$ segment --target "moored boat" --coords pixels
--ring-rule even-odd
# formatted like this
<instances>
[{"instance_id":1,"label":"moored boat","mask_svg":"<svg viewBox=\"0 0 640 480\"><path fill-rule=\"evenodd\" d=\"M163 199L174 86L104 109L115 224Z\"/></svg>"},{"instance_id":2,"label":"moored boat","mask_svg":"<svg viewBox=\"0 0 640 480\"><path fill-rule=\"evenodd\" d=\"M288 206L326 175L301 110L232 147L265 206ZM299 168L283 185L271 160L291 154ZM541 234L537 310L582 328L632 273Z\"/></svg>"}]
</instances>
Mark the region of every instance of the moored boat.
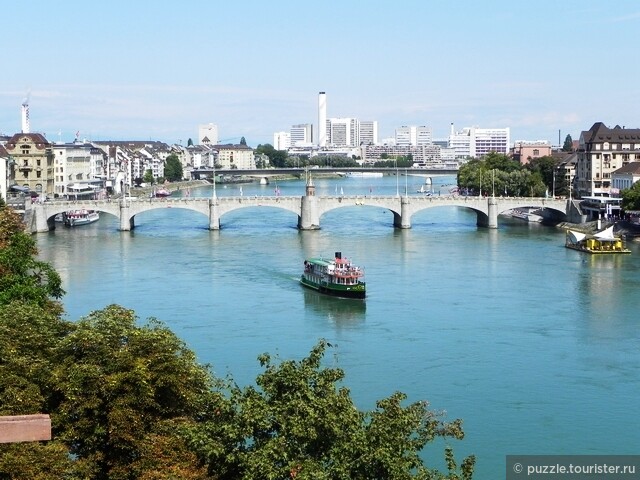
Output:
<instances>
[{"instance_id":1,"label":"moored boat","mask_svg":"<svg viewBox=\"0 0 640 480\"><path fill-rule=\"evenodd\" d=\"M627 254L632 252L625 247L622 238L613 234L613 226L610 227L600 232L591 235L567 229L565 247L591 254Z\"/></svg>"},{"instance_id":2,"label":"moored boat","mask_svg":"<svg viewBox=\"0 0 640 480\"><path fill-rule=\"evenodd\" d=\"M168 190L164 188L159 188L153 192L153 196L157 198L162 198L167 197L171 195L171 192Z\"/></svg>"},{"instance_id":3,"label":"moored boat","mask_svg":"<svg viewBox=\"0 0 640 480\"><path fill-rule=\"evenodd\" d=\"M535 223L540 223L544 220L541 214L540 216L540 209L535 207L526 207L524 208L516 208L509 211L505 212L505 215L528 222Z\"/></svg>"},{"instance_id":4,"label":"moored boat","mask_svg":"<svg viewBox=\"0 0 640 480\"><path fill-rule=\"evenodd\" d=\"M311 258L304 261L304 270L300 280L303 286L313 289L326 294L340 297L364 299L366 294L366 284L364 280L364 273L363 269L357 266L353 265L349 259L343 258L341 252L336 252L334 258L326 259L321 257Z\"/></svg>"},{"instance_id":5,"label":"moored boat","mask_svg":"<svg viewBox=\"0 0 640 480\"><path fill-rule=\"evenodd\" d=\"M99 212L92 210L87 210L83 209L81 210L76 210L68 211L63 214L63 218L64 224L71 227L89 224L95 222L99 220Z\"/></svg>"}]
</instances>

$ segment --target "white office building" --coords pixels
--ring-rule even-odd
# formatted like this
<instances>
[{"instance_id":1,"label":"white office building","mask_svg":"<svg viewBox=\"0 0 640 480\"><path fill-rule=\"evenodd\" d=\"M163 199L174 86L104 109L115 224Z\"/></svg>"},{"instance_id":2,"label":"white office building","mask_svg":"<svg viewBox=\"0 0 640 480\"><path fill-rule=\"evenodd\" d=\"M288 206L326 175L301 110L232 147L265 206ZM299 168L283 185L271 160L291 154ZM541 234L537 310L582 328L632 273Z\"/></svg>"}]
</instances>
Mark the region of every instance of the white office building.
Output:
<instances>
[{"instance_id":1,"label":"white office building","mask_svg":"<svg viewBox=\"0 0 640 480\"><path fill-rule=\"evenodd\" d=\"M359 121L359 138L358 145L378 145L378 121Z\"/></svg>"},{"instance_id":2,"label":"white office building","mask_svg":"<svg viewBox=\"0 0 640 480\"><path fill-rule=\"evenodd\" d=\"M298 146L311 144L313 141L313 128L311 124L299 124L295 125L292 125L290 131L290 146L294 147Z\"/></svg>"},{"instance_id":3,"label":"white office building","mask_svg":"<svg viewBox=\"0 0 640 480\"><path fill-rule=\"evenodd\" d=\"M424 146L432 144L432 131L430 127L424 126L403 126L396 129L395 134L395 144L398 146Z\"/></svg>"},{"instance_id":4,"label":"white office building","mask_svg":"<svg viewBox=\"0 0 640 480\"><path fill-rule=\"evenodd\" d=\"M510 128L504 128L483 129L476 127L468 127L456 132L452 122L449 140L449 148L454 150L456 158L461 159L469 157L476 158L480 158L492 152L508 155L510 147Z\"/></svg>"},{"instance_id":5,"label":"white office building","mask_svg":"<svg viewBox=\"0 0 640 480\"><path fill-rule=\"evenodd\" d=\"M275 132L273 136L273 145L274 149L279 150L288 150L291 146L291 136L289 132L282 131L280 132Z\"/></svg>"},{"instance_id":6,"label":"white office building","mask_svg":"<svg viewBox=\"0 0 640 480\"><path fill-rule=\"evenodd\" d=\"M338 147L354 147L358 145L360 137L359 123L357 119L351 118L329 118L326 123L327 139L327 145L333 148Z\"/></svg>"}]
</instances>

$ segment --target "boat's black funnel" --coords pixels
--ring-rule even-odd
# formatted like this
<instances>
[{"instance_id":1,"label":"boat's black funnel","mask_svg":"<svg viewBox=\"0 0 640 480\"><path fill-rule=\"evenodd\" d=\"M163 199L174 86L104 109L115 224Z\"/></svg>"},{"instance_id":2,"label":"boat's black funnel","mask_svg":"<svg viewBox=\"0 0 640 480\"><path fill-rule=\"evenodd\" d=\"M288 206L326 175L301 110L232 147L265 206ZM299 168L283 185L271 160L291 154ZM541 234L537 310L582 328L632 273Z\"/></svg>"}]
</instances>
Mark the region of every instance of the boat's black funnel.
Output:
<instances>
[{"instance_id":1,"label":"boat's black funnel","mask_svg":"<svg viewBox=\"0 0 640 480\"><path fill-rule=\"evenodd\" d=\"M335 258L340 259L341 259L341 252L335 252Z\"/></svg>"}]
</instances>

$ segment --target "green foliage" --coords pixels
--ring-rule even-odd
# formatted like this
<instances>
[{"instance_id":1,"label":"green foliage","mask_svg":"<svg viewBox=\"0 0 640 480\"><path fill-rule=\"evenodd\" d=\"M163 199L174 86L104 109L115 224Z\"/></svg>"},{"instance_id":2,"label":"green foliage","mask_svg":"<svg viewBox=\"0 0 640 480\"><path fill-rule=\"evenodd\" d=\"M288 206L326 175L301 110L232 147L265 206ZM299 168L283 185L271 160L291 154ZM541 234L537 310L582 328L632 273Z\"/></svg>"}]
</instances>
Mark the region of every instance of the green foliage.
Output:
<instances>
[{"instance_id":1,"label":"green foliage","mask_svg":"<svg viewBox=\"0 0 640 480\"><path fill-rule=\"evenodd\" d=\"M31 302L43 307L51 308L55 312L62 312L61 306L57 300L64 294L60 277L56 271L48 264L36 259L37 251L34 239L24 231L24 226L18 216L7 206L0 208L0 307L15 301Z\"/></svg>"},{"instance_id":2,"label":"green foliage","mask_svg":"<svg viewBox=\"0 0 640 480\"><path fill-rule=\"evenodd\" d=\"M194 144L192 139L190 138L189 137L187 144L187 146L193 146Z\"/></svg>"},{"instance_id":3,"label":"green foliage","mask_svg":"<svg viewBox=\"0 0 640 480\"><path fill-rule=\"evenodd\" d=\"M194 354L171 331L153 319L143 326L137 326L134 312L117 306L94 312L74 325L74 330L61 341L55 354L56 366L53 375L60 400L55 423L57 436L70 446L70 452L87 465L91 471L107 474L106 478L128 478L126 473L131 463L139 458L149 435L163 435L158 429L162 423L182 418L193 419L207 411L213 398L211 376L207 369L197 364Z\"/></svg>"},{"instance_id":4,"label":"green foliage","mask_svg":"<svg viewBox=\"0 0 640 480\"><path fill-rule=\"evenodd\" d=\"M51 388L51 372L54 368L53 353L57 344L67 333L71 327L69 323L62 321L55 312L37 304L15 300L0 307L0 415L14 415L29 414L51 410L54 404Z\"/></svg>"},{"instance_id":5,"label":"green foliage","mask_svg":"<svg viewBox=\"0 0 640 480\"><path fill-rule=\"evenodd\" d=\"M573 141L571 135L568 134L565 138L564 145L563 143L562 151L567 152L572 152L573 150Z\"/></svg>"},{"instance_id":6,"label":"green foliage","mask_svg":"<svg viewBox=\"0 0 640 480\"><path fill-rule=\"evenodd\" d=\"M316 165L320 167L329 167L329 166L342 168L349 167L358 167L359 165L356 161L349 157L336 155L332 155L322 156L318 155L309 160L309 165Z\"/></svg>"},{"instance_id":7,"label":"green foliage","mask_svg":"<svg viewBox=\"0 0 640 480\"><path fill-rule=\"evenodd\" d=\"M183 170L182 165L179 158L176 154L170 154L166 159L164 165L164 177L169 181L178 181L182 180L183 174Z\"/></svg>"},{"instance_id":8,"label":"green foliage","mask_svg":"<svg viewBox=\"0 0 640 480\"><path fill-rule=\"evenodd\" d=\"M262 145L258 145L256 149L256 153L266 155L269 159L269 164L275 168L285 168L289 166L287 163L288 157L287 151L283 150L277 150L270 144L266 144Z\"/></svg>"},{"instance_id":9,"label":"green foliage","mask_svg":"<svg viewBox=\"0 0 640 480\"><path fill-rule=\"evenodd\" d=\"M631 188L622 190L621 192L622 202L622 209L626 211L631 210L640 210L640 182L635 182Z\"/></svg>"},{"instance_id":10,"label":"green foliage","mask_svg":"<svg viewBox=\"0 0 640 480\"><path fill-rule=\"evenodd\" d=\"M247 143L246 140L244 136L242 136L240 140L240 145L245 145L246 147Z\"/></svg>"},{"instance_id":11,"label":"green foliage","mask_svg":"<svg viewBox=\"0 0 640 480\"><path fill-rule=\"evenodd\" d=\"M154 183L154 179L153 174L151 169L147 169L145 172L143 179L143 182L147 184L147 185L151 185Z\"/></svg>"},{"instance_id":12,"label":"green foliage","mask_svg":"<svg viewBox=\"0 0 640 480\"><path fill-rule=\"evenodd\" d=\"M517 162L502 154L492 153L481 159L473 159L461 166L458 172L458 185L461 191L467 191L470 195L523 196L544 196L547 190L551 191L552 185L546 185L540 172L534 169L524 168Z\"/></svg>"},{"instance_id":13,"label":"green foliage","mask_svg":"<svg viewBox=\"0 0 640 480\"><path fill-rule=\"evenodd\" d=\"M258 357L265 371L257 377L257 387L232 387L228 404L216 412L215 416L190 431L191 444L196 448L219 479L331 479L401 479L458 478L456 465L446 476L423 465L419 453L425 445L438 437L463 438L460 420L445 424L423 401L404 406L405 394L398 393L378 402L376 410L362 413L354 405L348 389L337 385L344 377L344 372L337 368L323 368L321 363L328 344L322 340L311 351L309 356L300 361L285 361L275 364L267 353ZM464 475L470 475L475 461L471 456L463 462Z\"/></svg>"}]
</instances>

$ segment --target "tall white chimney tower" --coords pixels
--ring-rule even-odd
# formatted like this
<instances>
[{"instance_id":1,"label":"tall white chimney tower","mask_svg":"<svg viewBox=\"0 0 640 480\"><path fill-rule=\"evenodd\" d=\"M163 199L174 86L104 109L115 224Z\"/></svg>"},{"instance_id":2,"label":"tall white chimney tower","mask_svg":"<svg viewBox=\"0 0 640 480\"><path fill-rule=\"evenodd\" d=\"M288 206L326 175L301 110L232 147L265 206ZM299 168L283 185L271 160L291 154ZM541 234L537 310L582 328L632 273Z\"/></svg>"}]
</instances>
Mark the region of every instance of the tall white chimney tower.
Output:
<instances>
[{"instance_id":1,"label":"tall white chimney tower","mask_svg":"<svg viewBox=\"0 0 640 480\"><path fill-rule=\"evenodd\" d=\"M21 129L22 133L30 133L29 110L28 98L23 101L21 111L21 119L22 125Z\"/></svg>"},{"instance_id":2,"label":"tall white chimney tower","mask_svg":"<svg viewBox=\"0 0 640 480\"><path fill-rule=\"evenodd\" d=\"M319 92L318 101L318 146L321 148L326 147L326 129L327 111L326 96L325 92Z\"/></svg>"}]
</instances>

